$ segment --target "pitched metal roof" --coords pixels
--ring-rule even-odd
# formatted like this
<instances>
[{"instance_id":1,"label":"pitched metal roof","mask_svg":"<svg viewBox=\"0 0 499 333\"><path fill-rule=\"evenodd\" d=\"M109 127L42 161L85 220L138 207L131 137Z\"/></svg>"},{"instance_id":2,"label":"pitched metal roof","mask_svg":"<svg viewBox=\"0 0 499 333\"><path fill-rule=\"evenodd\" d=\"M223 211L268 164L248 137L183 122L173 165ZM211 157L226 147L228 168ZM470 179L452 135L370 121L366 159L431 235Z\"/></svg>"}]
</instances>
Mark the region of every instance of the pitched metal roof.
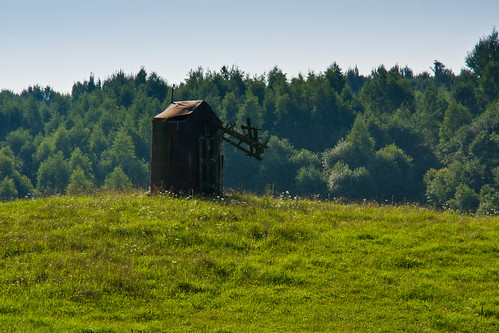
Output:
<instances>
[{"instance_id":1,"label":"pitched metal roof","mask_svg":"<svg viewBox=\"0 0 499 333\"><path fill-rule=\"evenodd\" d=\"M195 100L193 101L183 101L175 102L171 104L161 113L155 116L154 119L167 119L180 116L185 116L190 114L205 101L201 100Z\"/></svg>"}]
</instances>

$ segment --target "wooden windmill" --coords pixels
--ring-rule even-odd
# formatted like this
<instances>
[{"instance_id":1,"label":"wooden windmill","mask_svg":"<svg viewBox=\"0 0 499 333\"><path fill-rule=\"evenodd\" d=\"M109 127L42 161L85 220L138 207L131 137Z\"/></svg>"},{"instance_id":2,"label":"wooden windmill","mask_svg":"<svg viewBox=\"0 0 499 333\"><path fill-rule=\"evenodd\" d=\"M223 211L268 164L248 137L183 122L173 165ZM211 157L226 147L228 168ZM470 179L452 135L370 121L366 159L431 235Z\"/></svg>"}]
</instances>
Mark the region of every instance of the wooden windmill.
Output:
<instances>
[{"instance_id":1,"label":"wooden windmill","mask_svg":"<svg viewBox=\"0 0 499 333\"><path fill-rule=\"evenodd\" d=\"M223 160L221 153L221 146L223 140L245 152L248 156L261 160L269 141L261 142L258 132L260 130L252 126L249 117L246 121L246 125L241 125L241 131L235 130L235 124L224 125L205 100L172 102L167 109L153 118L152 126L151 173L151 192L168 191L202 194L221 194L223 190L222 180Z\"/></svg>"}]
</instances>

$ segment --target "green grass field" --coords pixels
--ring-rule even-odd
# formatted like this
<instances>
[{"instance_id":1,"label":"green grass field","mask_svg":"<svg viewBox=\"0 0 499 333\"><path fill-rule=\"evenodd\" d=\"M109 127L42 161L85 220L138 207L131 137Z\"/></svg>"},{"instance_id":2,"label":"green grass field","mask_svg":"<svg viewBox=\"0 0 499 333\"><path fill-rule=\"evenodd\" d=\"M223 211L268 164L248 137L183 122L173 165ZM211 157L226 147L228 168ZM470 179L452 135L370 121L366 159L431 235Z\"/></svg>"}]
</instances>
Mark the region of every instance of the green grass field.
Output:
<instances>
[{"instance_id":1,"label":"green grass field","mask_svg":"<svg viewBox=\"0 0 499 333\"><path fill-rule=\"evenodd\" d=\"M0 204L0 332L30 332L301 332L305 331L390 332L499 332L499 218L481 218L434 211L415 206L383 206L346 204L234 194L219 199L181 198L166 195L148 196L134 192L129 194L107 193L75 197L65 196Z\"/></svg>"}]
</instances>

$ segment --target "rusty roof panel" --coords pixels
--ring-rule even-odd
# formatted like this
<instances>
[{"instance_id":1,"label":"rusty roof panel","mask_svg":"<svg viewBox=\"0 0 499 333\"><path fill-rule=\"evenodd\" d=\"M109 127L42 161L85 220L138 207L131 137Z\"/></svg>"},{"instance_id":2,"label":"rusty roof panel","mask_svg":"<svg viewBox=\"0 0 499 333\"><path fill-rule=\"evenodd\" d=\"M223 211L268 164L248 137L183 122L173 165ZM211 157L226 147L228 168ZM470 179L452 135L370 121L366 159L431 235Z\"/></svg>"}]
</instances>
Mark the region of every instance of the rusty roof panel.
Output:
<instances>
[{"instance_id":1,"label":"rusty roof panel","mask_svg":"<svg viewBox=\"0 0 499 333\"><path fill-rule=\"evenodd\" d=\"M161 113L155 116L154 119L167 119L180 116L185 116L190 114L204 101L200 100L195 100L193 101L185 101L175 102L171 104Z\"/></svg>"}]
</instances>

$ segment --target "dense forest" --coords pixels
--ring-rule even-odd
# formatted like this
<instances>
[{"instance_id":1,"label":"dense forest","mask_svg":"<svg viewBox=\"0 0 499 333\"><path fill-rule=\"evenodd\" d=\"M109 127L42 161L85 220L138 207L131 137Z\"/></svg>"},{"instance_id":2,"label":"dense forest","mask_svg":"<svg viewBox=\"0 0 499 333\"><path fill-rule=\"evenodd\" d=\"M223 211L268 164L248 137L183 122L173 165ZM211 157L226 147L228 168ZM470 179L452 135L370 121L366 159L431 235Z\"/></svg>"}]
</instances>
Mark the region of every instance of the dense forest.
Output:
<instances>
[{"instance_id":1,"label":"dense forest","mask_svg":"<svg viewBox=\"0 0 499 333\"><path fill-rule=\"evenodd\" d=\"M467 68L456 74L436 59L428 72L416 74L409 68L379 66L368 76L361 75L356 67L343 71L335 62L323 72L288 77L277 67L260 76L248 75L237 67L222 67L218 72L200 69L191 70L185 82L175 88L175 100L205 99L225 123L240 123L248 117L262 130L270 145L261 162L247 157L231 146L225 144L224 187L258 192L271 191L278 194L395 202L414 202L479 214L499 214L499 39L495 27L491 34L480 39L464 60ZM0 93L0 199L4 200L62 193L83 193L99 189L148 188L152 117L164 110L171 100L171 86L155 73L141 69L137 74L129 74L119 71L103 81L94 78L74 83L71 94L61 94L48 87L33 86L18 94L5 90Z\"/></svg>"}]
</instances>

